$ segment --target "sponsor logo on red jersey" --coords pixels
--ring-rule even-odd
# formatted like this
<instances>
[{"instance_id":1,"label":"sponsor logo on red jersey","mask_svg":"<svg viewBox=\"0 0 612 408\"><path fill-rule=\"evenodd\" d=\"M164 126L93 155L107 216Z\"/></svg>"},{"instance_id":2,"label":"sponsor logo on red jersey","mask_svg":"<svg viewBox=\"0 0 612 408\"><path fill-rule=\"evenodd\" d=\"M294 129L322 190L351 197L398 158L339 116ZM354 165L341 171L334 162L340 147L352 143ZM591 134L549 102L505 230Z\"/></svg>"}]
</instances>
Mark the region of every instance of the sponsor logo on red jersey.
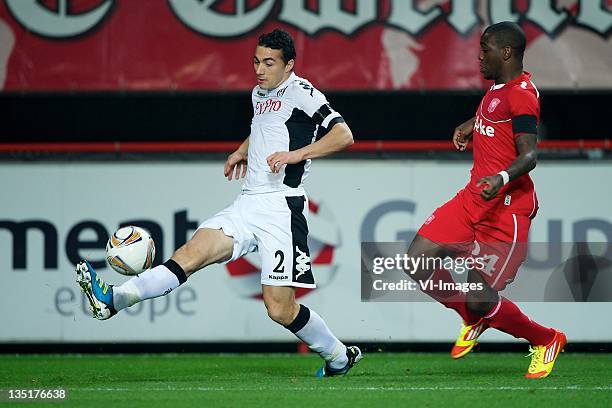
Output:
<instances>
[{"instance_id":1,"label":"sponsor logo on red jersey","mask_svg":"<svg viewBox=\"0 0 612 408\"><path fill-rule=\"evenodd\" d=\"M499 98L496 98L492 99L488 107L488 112L491 113L495 110L496 107L500 104L501 100Z\"/></svg>"},{"instance_id":2,"label":"sponsor logo on red jersey","mask_svg":"<svg viewBox=\"0 0 612 408\"><path fill-rule=\"evenodd\" d=\"M494 137L495 135L495 131L494 127L490 126L484 125L481 117L477 115L475 122L475 128L474 126L475 131L476 131L482 135L490 137Z\"/></svg>"}]
</instances>

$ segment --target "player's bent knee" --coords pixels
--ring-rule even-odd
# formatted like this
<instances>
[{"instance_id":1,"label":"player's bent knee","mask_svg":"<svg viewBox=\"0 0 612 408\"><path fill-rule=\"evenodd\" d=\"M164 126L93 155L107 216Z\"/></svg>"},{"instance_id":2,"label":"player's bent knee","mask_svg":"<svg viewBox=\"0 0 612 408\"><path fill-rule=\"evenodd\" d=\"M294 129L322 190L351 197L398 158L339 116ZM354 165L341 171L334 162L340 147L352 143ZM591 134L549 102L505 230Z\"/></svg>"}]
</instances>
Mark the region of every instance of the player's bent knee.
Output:
<instances>
[{"instance_id":1,"label":"player's bent knee","mask_svg":"<svg viewBox=\"0 0 612 408\"><path fill-rule=\"evenodd\" d=\"M281 325L286 326L292 323L293 319L293 308L287 307L284 305L273 305L271 306L266 306L268 315L272 320Z\"/></svg>"},{"instance_id":2,"label":"player's bent knee","mask_svg":"<svg viewBox=\"0 0 612 408\"><path fill-rule=\"evenodd\" d=\"M296 315L299 310L299 305L293 301L275 301L274 299L266 298L265 301L265 306L267 310L268 315L271 319L277 323L286 327L292 323Z\"/></svg>"},{"instance_id":3,"label":"player's bent knee","mask_svg":"<svg viewBox=\"0 0 612 408\"><path fill-rule=\"evenodd\" d=\"M192 251L189 247L189 243L186 243L181 247L177 249L171 258L173 260L181 266L185 272L186 276L190 276L192 274L197 271L198 260L194 256Z\"/></svg>"},{"instance_id":4,"label":"player's bent knee","mask_svg":"<svg viewBox=\"0 0 612 408\"><path fill-rule=\"evenodd\" d=\"M423 258L433 258L441 256L444 250L436 243L424 237L417 234L413 240L407 251L407 256L414 259ZM403 271L416 281L425 281L430 278L434 271L425 267L423 263L419 263L420 267L413 269L406 269Z\"/></svg>"},{"instance_id":5,"label":"player's bent knee","mask_svg":"<svg viewBox=\"0 0 612 408\"><path fill-rule=\"evenodd\" d=\"M466 303L468 310L473 313L477 315L482 317L486 315L486 311L481 302L480 302L476 300L468 300Z\"/></svg>"}]
</instances>

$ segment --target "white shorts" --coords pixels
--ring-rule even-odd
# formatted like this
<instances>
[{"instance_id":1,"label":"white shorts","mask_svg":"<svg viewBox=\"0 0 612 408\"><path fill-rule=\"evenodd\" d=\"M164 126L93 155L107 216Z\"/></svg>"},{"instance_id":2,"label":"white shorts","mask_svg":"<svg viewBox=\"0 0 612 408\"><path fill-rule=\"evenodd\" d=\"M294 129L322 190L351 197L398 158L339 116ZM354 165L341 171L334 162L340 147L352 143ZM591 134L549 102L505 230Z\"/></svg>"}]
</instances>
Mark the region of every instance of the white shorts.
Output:
<instances>
[{"instance_id":1,"label":"white shorts","mask_svg":"<svg viewBox=\"0 0 612 408\"><path fill-rule=\"evenodd\" d=\"M251 252L258 251L261 255L261 283L265 285L310 288L316 287L311 269L310 254L307 243L308 229L307 223L308 211L308 202L306 196L286 196L281 193L251 194L242 194L229 206L202 223L198 228L222 229L226 236L233 237L234 245L232 258L224 263L231 262Z\"/></svg>"}]
</instances>

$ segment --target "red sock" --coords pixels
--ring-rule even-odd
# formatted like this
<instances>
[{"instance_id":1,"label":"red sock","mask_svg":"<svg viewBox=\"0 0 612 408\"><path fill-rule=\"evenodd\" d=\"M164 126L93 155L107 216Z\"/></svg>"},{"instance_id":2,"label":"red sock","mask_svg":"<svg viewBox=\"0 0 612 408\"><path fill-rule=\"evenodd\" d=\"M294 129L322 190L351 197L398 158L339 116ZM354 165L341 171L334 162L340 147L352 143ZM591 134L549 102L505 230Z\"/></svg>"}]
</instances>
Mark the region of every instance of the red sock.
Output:
<instances>
[{"instance_id":1,"label":"red sock","mask_svg":"<svg viewBox=\"0 0 612 408\"><path fill-rule=\"evenodd\" d=\"M465 293L457 290L441 290L438 288L431 288L427 287L422 291L446 307L455 310L461 317L465 323L469 325L477 323L480 320L480 316L470 312L467 306ZM429 280L434 282L438 287L439 282L450 283L455 283L450 273L447 269L437 269L432 275Z\"/></svg>"},{"instance_id":2,"label":"red sock","mask_svg":"<svg viewBox=\"0 0 612 408\"><path fill-rule=\"evenodd\" d=\"M502 296L495 308L484 317L488 322L490 326L518 338L523 338L529 341L533 345L546 345L551 342L555 334L553 329L544 327L533 321L528 317L511 301Z\"/></svg>"}]
</instances>

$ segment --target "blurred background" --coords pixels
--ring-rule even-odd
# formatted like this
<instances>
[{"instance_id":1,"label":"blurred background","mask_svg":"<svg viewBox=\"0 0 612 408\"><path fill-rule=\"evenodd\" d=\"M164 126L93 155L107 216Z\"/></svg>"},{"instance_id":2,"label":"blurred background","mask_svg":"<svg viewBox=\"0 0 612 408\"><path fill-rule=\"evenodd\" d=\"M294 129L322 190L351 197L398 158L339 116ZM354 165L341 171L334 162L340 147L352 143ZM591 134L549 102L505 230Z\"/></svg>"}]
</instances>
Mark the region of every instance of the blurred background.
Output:
<instances>
[{"instance_id":1,"label":"blurred background","mask_svg":"<svg viewBox=\"0 0 612 408\"><path fill-rule=\"evenodd\" d=\"M361 241L408 241L429 214L468 182L472 153L454 153L450 140L454 127L471 117L490 82L483 80L478 69L479 38L486 25L501 21L518 21L528 36L525 64L541 94L540 159L534 174L541 209L531 228L532 243L612 242L611 186L612 0L502 1L284 0L1 0L0 7L0 285L5 293L0 299L0 350L79 349L147 345L151 348L231 349L248 342L248 350L295 348L294 336L268 320L260 295L257 253L229 265L206 268L169 296L142 303L103 324L91 319L74 279L73 264L86 256L112 284L125 279L105 266L104 248L109 235L121 225L137 224L151 231L157 247L156 263L162 262L190 237L198 224L233 201L242 183L225 181L222 173L224 158L248 136L252 110L250 92L255 83L251 58L259 35L280 26L294 36L297 52L296 73L310 80L346 119L357 143L347 152L314 163L307 185L311 200L310 241L313 268L320 287L311 291L299 291L300 301L318 310L341 339L392 347L416 347L453 341L461 325L456 316L435 303L361 302ZM547 325L563 329L574 342L604 350L612 343L610 253L605 252L600 262L573 273L564 272L562 261L544 253L533 253L518 277L540 273L542 290L557 288L544 302L521 303L527 314ZM509 348L517 346L507 335L486 332L482 342Z\"/></svg>"}]
</instances>

